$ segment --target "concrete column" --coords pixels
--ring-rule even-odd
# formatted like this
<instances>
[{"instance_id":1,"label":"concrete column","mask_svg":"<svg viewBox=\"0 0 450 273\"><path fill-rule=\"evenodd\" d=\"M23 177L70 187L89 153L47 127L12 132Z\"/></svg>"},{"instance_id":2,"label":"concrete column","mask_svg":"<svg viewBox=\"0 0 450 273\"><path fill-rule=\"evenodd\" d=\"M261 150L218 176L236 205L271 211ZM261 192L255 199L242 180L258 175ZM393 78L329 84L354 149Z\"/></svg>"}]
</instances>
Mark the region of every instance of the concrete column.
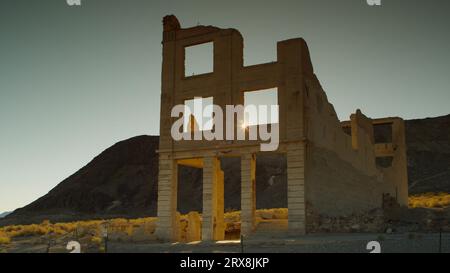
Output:
<instances>
[{"instance_id":1,"label":"concrete column","mask_svg":"<svg viewBox=\"0 0 450 273\"><path fill-rule=\"evenodd\" d=\"M305 176L304 172L305 144L297 144L293 145L289 145L287 153L287 168L288 190L288 224L289 232L296 234L305 234L306 230L305 193Z\"/></svg>"},{"instance_id":2,"label":"concrete column","mask_svg":"<svg viewBox=\"0 0 450 273\"><path fill-rule=\"evenodd\" d=\"M246 154L241 157L241 235L245 236L249 235L254 231L255 227L255 221L256 199L256 158L255 154Z\"/></svg>"},{"instance_id":3,"label":"concrete column","mask_svg":"<svg viewBox=\"0 0 450 273\"><path fill-rule=\"evenodd\" d=\"M407 207L408 205L408 181L407 158L407 150L405 136L405 125L404 120L400 119L394 119L392 126L392 142L395 147L393 166L391 166L395 168L395 183L397 200L400 205Z\"/></svg>"},{"instance_id":4,"label":"concrete column","mask_svg":"<svg viewBox=\"0 0 450 273\"><path fill-rule=\"evenodd\" d=\"M166 154L160 154L159 161L158 188L157 214L158 218L156 233L158 238L167 241L179 241L179 221L177 221L176 213L177 207L177 163Z\"/></svg>"},{"instance_id":5,"label":"concrete column","mask_svg":"<svg viewBox=\"0 0 450 273\"><path fill-rule=\"evenodd\" d=\"M214 236L215 240L224 240L225 238L225 231L224 210L225 210L224 203L224 172L221 170L220 166L220 162L218 159L218 163L217 168L215 173L217 177L216 187L217 189L216 196L217 194L217 202L216 219L216 223L214 232Z\"/></svg>"},{"instance_id":6,"label":"concrete column","mask_svg":"<svg viewBox=\"0 0 450 273\"><path fill-rule=\"evenodd\" d=\"M203 209L202 216L203 220L202 227L202 240L206 241L209 240L224 240L224 208L223 199L224 192L223 173L220 169L220 161L215 157L205 157L203 162Z\"/></svg>"}]
</instances>

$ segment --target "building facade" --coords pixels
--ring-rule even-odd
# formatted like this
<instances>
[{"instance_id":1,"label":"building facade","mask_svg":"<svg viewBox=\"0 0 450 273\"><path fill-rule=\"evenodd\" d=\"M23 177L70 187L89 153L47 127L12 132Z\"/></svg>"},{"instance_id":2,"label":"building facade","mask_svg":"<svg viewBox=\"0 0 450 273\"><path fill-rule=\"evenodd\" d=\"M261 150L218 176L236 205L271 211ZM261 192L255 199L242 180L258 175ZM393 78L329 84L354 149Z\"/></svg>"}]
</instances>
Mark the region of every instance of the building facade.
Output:
<instances>
[{"instance_id":1,"label":"building facade","mask_svg":"<svg viewBox=\"0 0 450 273\"><path fill-rule=\"evenodd\" d=\"M203 205L201 231L201 240L224 240L224 174L220 167L220 157L239 157L241 161L241 235L251 235L257 228L255 217L255 177L257 156L261 153L260 145L263 140L173 140L171 133L172 126L177 118L171 116L171 108L196 98L212 98L213 103L225 109L227 105L244 105L244 93L277 88L279 142L278 149L269 152L285 155L287 161L288 233L301 235L308 232L307 209L312 209L318 213L335 216L366 212L382 206L383 197L387 194L395 198L402 205L407 205L407 186L406 151L403 120L399 118L369 119L358 110L351 117L350 121L340 122L333 107L329 102L314 72L306 42L300 38L277 42L277 62L243 66L243 39L239 31L232 29L223 29L211 26L197 26L183 29L174 15L164 17L160 134L158 190L158 217L157 236L163 240L179 241L179 216L177 212L177 189L179 164L203 169ZM186 75L186 49L207 43L213 44L213 68L211 72L197 75ZM376 132L378 127L386 128L389 136L382 142L376 142ZM376 163L380 159L388 162L387 166L381 167ZM236 120L233 130L245 129Z\"/></svg>"}]
</instances>

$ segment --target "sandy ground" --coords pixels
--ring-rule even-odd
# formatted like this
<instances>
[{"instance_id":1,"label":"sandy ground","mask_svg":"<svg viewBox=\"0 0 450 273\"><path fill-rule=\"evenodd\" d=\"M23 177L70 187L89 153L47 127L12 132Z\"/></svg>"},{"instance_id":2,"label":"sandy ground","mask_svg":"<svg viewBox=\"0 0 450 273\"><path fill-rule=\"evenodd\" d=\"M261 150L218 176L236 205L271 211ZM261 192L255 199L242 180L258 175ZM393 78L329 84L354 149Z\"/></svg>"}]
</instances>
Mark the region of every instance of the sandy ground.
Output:
<instances>
[{"instance_id":1,"label":"sandy ground","mask_svg":"<svg viewBox=\"0 0 450 273\"><path fill-rule=\"evenodd\" d=\"M422 253L439 253L439 233L432 234L381 234L323 235L310 235L294 238L288 238L266 239L262 240L254 239L244 240L242 246L240 240L232 241L226 241L215 243L196 242L188 244L172 243L158 244L142 244L110 243L108 248L110 252L154 253L163 252L174 253L178 252L189 253L206 253L210 252L223 253L239 253L243 251L247 253L326 253L368 253L367 244L371 241L379 241L381 248L381 252L388 253L413 253L417 252ZM450 253L450 234L442 234L441 245L441 252Z\"/></svg>"},{"instance_id":2,"label":"sandy ground","mask_svg":"<svg viewBox=\"0 0 450 273\"><path fill-rule=\"evenodd\" d=\"M214 242L170 243L160 243L112 242L108 242L107 251L113 253L242 253L296 253L368 253L367 244L371 241L379 241L382 253L439 253L439 233L406 233L404 234L343 234L309 235L298 237L289 237L266 239L245 239L242 245L240 240ZM51 243L49 248L48 242L34 238L22 238L6 246L0 246L0 253L68 253L65 247L70 239L60 240ZM443 233L441 239L441 252L450 254L450 233ZM82 243L81 252L103 252L101 248L90 245L88 246Z\"/></svg>"}]
</instances>

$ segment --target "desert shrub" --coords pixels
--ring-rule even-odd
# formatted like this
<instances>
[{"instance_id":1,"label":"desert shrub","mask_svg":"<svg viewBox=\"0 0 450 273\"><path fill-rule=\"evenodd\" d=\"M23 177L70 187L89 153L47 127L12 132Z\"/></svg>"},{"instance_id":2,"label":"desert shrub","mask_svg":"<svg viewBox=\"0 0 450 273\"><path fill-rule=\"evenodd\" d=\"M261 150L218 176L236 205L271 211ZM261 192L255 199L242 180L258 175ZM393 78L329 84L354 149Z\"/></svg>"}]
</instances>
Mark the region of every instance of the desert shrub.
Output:
<instances>
[{"instance_id":1,"label":"desert shrub","mask_svg":"<svg viewBox=\"0 0 450 273\"><path fill-rule=\"evenodd\" d=\"M94 236L91 238L91 242L95 244L100 245L102 242L102 238L98 236Z\"/></svg>"},{"instance_id":2,"label":"desert shrub","mask_svg":"<svg viewBox=\"0 0 450 273\"><path fill-rule=\"evenodd\" d=\"M225 222L239 222L240 220L240 211L230 211L232 212L227 212L224 214Z\"/></svg>"},{"instance_id":3,"label":"desert shrub","mask_svg":"<svg viewBox=\"0 0 450 273\"><path fill-rule=\"evenodd\" d=\"M146 217L148 218L144 218L130 219L129 221L133 226L137 226L144 225L151 223L155 223L157 219L156 217Z\"/></svg>"},{"instance_id":4,"label":"desert shrub","mask_svg":"<svg viewBox=\"0 0 450 273\"><path fill-rule=\"evenodd\" d=\"M272 217L272 219L288 219L288 209L286 208L273 208L269 209L260 209L256 211L256 216L259 217L264 214L271 215Z\"/></svg>"},{"instance_id":5,"label":"desert shrub","mask_svg":"<svg viewBox=\"0 0 450 273\"><path fill-rule=\"evenodd\" d=\"M130 225L126 227L124 231L125 231L125 234L126 232L128 236L132 236L134 231L134 229L132 225Z\"/></svg>"},{"instance_id":6,"label":"desert shrub","mask_svg":"<svg viewBox=\"0 0 450 273\"><path fill-rule=\"evenodd\" d=\"M87 236L99 235L101 230L101 226L103 222L104 221L98 220L92 220L90 221L80 221L73 223L76 227L74 230L76 229L78 236L82 237Z\"/></svg>"},{"instance_id":7,"label":"desert shrub","mask_svg":"<svg viewBox=\"0 0 450 273\"><path fill-rule=\"evenodd\" d=\"M6 233L7 233L9 237L16 237L29 236L40 235L44 235L50 232L50 227L48 226L43 226L35 224L31 224L33 225L22 225L14 226L8 229L6 229Z\"/></svg>"},{"instance_id":8,"label":"desert shrub","mask_svg":"<svg viewBox=\"0 0 450 273\"><path fill-rule=\"evenodd\" d=\"M56 235L63 235L68 233L68 231L64 229L60 226L55 225L51 227L51 233L52 233Z\"/></svg>"},{"instance_id":9,"label":"desert shrub","mask_svg":"<svg viewBox=\"0 0 450 273\"><path fill-rule=\"evenodd\" d=\"M156 226L156 222L157 218L153 217L149 218L144 218L134 219L130 220L131 226L133 226L133 228L140 229L141 229L147 234L152 234L155 232Z\"/></svg>"},{"instance_id":10,"label":"desert shrub","mask_svg":"<svg viewBox=\"0 0 450 273\"><path fill-rule=\"evenodd\" d=\"M74 223L59 223L52 225L52 226L54 233L60 234L64 234L72 232L77 228L77 225Z\"/></svg>"},{"instance_id":11,"label":"desert shrub","mask_svg":"<svg viewBox=\"0 0 450 273\"><path fill-rule=\"evenodd\" d=\"M450 194L448 193L426 193L424 194L414 195L409 197L409 206L413 208L421 207L428 208L441 208L450 207Z\"/></svg>"},{"instance_id":12,"label":"desert shrub","mask_svg":"<svg viewBox=\"0 0 450 273\"><path fill-rule=\"evenodd\" d=\"M273 213L275 219L288 219L288 209L286 208L274 208L276 209L272 209Z\"/></svg>"},{"instance_id":13,"label":"desert shrub","mask_svg":"<svg viewBox=\"0 0 450 273\"><path fill-rule=\"evenodd\" d=\"M109 221L109 224L112 226L124 226L129 224L129 221L126 219L120 218L116 218L118 219L113 219Z\"/></svg>"},{"instance_id":14,"label":"desert shrub","mask_svg":"<svg viewBox=\"0 0 450 273\"><path fill-rule=\"evenodd\" d=\"M81 238L85 237L93 243L101 243L102 237L102 225L107 224L108 228L108 232L120 232L124 233L128 236L133 236L135 232L139 233L142 229L146 234L151 234L155 232L157 217L147 217L145 218L129 219L119 218L107 220L98 220L78 221L66 223L52 223L48 220L44 221L40 224L26 225L13 225L0 228L0 236L3 243L9 243L13 237L30 236L39 236L48 234L52 234L56 236L62 236L69 233L76 233L77 237ZM229 211L224 214L227 232L238 233L240 229L240 221L241 211ZM272 214L274 219L286 219L289 211L285 208L274 208L276 209L259 210L255 213L259 215L264 212ZM181 215L180 222L187 223L188 215ZM450 194L447 200L450 204ZM443 196L440 200L446 200Z\"/></svg>"},{"instance_id":15,"label":"desert shrub","mask_svg":"<svg viewBox=\"0 0 450 273\"><path fill-rule=\"evenodd\" d=\"M9 244L11 241L10 237L4 232L2 231L0 231L0 245L5 244Z\"/></svg>"},{"instance_id":16,"label":"desert shrub","mask_svg":"<svg viewBox=\"0 0 450 273\"><path fill-rule=\"evenodd\" d=\"M9 244L11 241L12 240L8 237L0 237L0 245L5 244Z\"/></svg>"}]
</instances>

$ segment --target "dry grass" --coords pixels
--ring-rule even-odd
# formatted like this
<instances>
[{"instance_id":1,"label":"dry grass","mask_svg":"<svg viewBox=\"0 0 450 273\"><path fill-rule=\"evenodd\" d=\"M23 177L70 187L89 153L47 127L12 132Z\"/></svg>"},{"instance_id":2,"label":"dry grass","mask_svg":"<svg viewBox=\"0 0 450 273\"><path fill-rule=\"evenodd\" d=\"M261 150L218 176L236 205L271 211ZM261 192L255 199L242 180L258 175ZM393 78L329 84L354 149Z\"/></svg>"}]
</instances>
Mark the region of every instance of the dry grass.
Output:
<instances>
[{"instance_id":1,"label":"dry grass","mask_svg":"<svg viewBox=\"0 0 450 273\"><path fill-rule=\"evenodd\" d=\"M11 241L12 240L8 237L0 237L0 245L7 244L9 244Z\"/></svg>"},{"instance_id":2,"label":"dry grass","mask_svg":"<svg viewBox=\"0 0 450 273\"><path fill-rule=\"evenodd\" d=\"M134 228L144 224L156 222L156 218L141 218L132 220L122 219L114 219L107 221L99 220L83 221L64 223L59 223L53 224L46 220L40 224L22 225L13 225L0 228L0 237L2 242L4 243L8 241L5 237L9 239L17 237L52 235L59 236L71 233L76 233L78 237L93 236L100 236L102 231L102 225L107 222L108 230L121 230L131 236Z\"/></svg>"},{"instance_id":3,"label":"dry grass","mask_svg":"<svg viewBox=\"0 0 450 273\"><path fill-rule=\"evenodd\" d=\"M419 207L428 208L443 208L450 207L450 194L448 193L425 193L427 194L414 195L409 197L409 207L415 208Z\"/></svg>"},{"instance_id":4,"label":"dry grass","mask_svg":"<svg viewBox=\"0 0 450 273\"><path fill-rule=\"evenodd\" d=\"M9 244L11 241L10 237L5 233L1 231L0 232L0 245L5 244Z\"/></svg>"},{"instance_id":5,"label":"dry grass","mask_svg":"<svg viewBox=\"0 0 450 273\"><path fill-rule=\"evenodd\" d=\"M92 243L97 245L101 245L102 241L102 238L98 236L93 236L91 239L91 241Z\"/></svg>"},{"instance_id":6,"label":"dry grass","mask_svg":"<svg viewBox=\"0 0 450 273\"><path fill-rule=\"evenodd\" d=\"M85 238L91 243L95 245L100 245L102 241L102 232L106 224L108 228L108 234L119 233L131 237L138 229L146 234L152 234L155 232L157 217L147 217L149 218L128 219L120 218L108 220L96 220L82 221L63 223L56 223L54 224L47 220L40 224L22 225L13 225L0 228L0 244L9 244L15 238L30 236L38 236L48 235L56 237L61 237L66 235L75 236L79 238ZM232 233L239 233L240 229L240 211L230 211L225 213L226 231ZM263 216L275 219L287 219L287 209L281 208L279 209L271 209L257 210L256 213L257 218L261 218L261 214L266 214ZM181 224L187 225L187 215L180 215Z\"/></svg>"},{"instance_id":7,"label":"dry grass","mask_svg":"<svg viewBox=\"0 0 450 273\"><path fill-rule=\"evenodd\" d=\"M272 219L288 219L288 209L286 208L275 208L271 209L261 209L256 211L256 216L259 217L257 216L261 217L262 214L271 215L272 217Z\"/></svg>"}]
</instances>

